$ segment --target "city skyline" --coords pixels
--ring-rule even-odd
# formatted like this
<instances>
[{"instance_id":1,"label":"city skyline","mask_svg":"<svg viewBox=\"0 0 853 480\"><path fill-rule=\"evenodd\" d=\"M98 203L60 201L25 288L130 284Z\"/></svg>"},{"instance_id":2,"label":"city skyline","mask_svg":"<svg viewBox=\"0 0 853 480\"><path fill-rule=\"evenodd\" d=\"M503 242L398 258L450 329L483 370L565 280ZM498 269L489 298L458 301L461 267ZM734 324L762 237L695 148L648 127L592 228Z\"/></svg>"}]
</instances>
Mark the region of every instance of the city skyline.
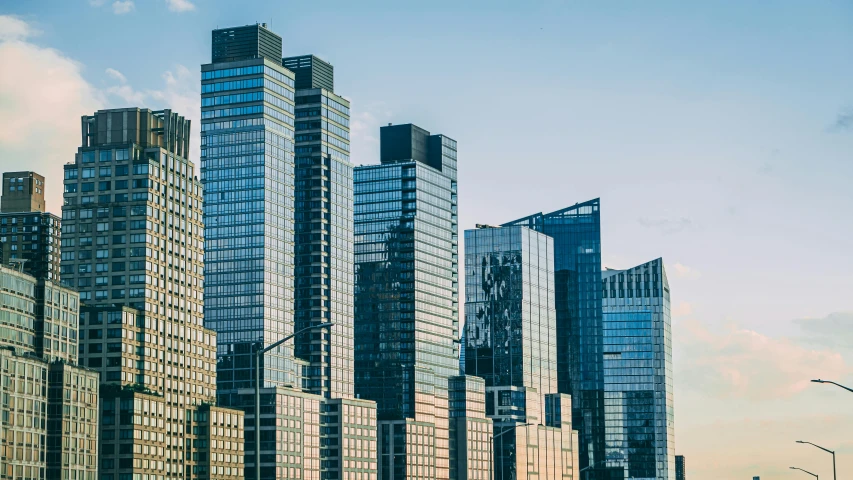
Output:
<instances>
[{"instance_id":1,"label":"city skyline","mask_svg":"<svg viewBox=\"0 0 853 480\"><path fill-rule=\"evenodd\" d=\"M462 228L564 207L579 199L600 197L607 213L602 219L602 267L626 268L663 254L673 289L673 335L678 451L691 459L691 478L753 475L788 477L787 457L826 476L826 465L786 440L796 431L839 450L839 470L849 463L843 427L852 419L845 413L843 392L808 384L808 378L830 378L850 384L853 349L845 334L853 322L848 296L853 266L846 250L853 227L847 214L853 206L846 184L853 172L846 158L851 147L850 94L844 82L853 72L849 60L850 31L841 27L852 17L849 6L822 6L808 12L792 3L773 10L758 8L669 7L669 17L632 9L572 8L552 4L524 12L492 11L466 35L460 25L475 18L465 6L446 24L448 39L434 45L444 64L441 69L416 69L401 51L426 46L431 37L415 23L436 18L439 10L398 10L379 12L375 21L409 20L412 35L404 35L395 21L383 34L401 39L385 47L380 36L367 33L371 20L355 9L339 8L328 20L342 28L327 40L304 34L297 23L274 24L286 41L285 55L316 54L346 74L335 81L351 99L353 163L378 163L378 125L411 121L452 133L462 143L467 164L460 164ZM251 24L256 20L216 2L86 2L44 10L39 2L13 4L0 13L0 37L0 60L16 63L15 75L0 74L0 87L17 100L0 107L0 117L10 128L0 139L0 159L4 171L21 171L23 154L50 187L62 184L61 169L80 136L65 126L102 107L148 105L200 118L198 69L214 26ZM161 59L145 51L131 62L115 48L144 50L139 40L129 38L88 51L75 44L71 28L100 28L103 34L166 11L166 25L192 24ZM579 19L590 25L630 25L621 36L607 27L600 36L583 27L566 34L558 22L576 25ZM516 77L513 56L528 54L523 70L535 74L510 88L504 77ZM538 101L521 103L545 106L539 115L506 95L517 87ZM52 141L32 143L31 152L20 146L35 124ZM381 92L357 77L366 70L387 79ZM365 61L385 55L403 62L398 71ZM459 66L464 53L476 54L483 73ZM726 428L738 441L706 436L709 428ZM487 108L487 99L504 98L505 116ZM258 17L285 11L257 2ZM654 29L695 41L671 43ZM562 53L560 65L541 62L546 54ZM782 33L792 23L815 34ZM56 194L47 200L47 212L59 213ZM540 119L541 128L524 125L522 115ZM26 92L29 87L44 93L40 99ZM462 47L453 52L446 42L455 40ZM340 35L353 35L352 42L340 42ZM198 169L200 156L189 155ZM512 170L513 159L525 167Z\"/></svg>"}]
</instances>

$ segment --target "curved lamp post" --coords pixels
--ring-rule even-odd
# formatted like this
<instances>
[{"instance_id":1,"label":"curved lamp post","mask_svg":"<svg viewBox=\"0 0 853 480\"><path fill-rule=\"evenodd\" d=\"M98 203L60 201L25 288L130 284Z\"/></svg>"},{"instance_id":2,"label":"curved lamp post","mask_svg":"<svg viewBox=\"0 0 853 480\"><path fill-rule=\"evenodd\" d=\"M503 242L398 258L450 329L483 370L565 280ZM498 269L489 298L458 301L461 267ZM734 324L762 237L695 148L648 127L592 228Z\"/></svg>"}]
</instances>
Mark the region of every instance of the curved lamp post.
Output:
<instances>
[{"instance_id":1,"label":"curved lamp post","mask_svg":"<svg viewBox=\"0 0 853 480\"><path fill-rule=\"evenodd\" d=\"M808 444L820 449L824 451L832 454L833 460L833 480L837 480L836 473L836 471L835 452L810 442L798 440L796 443L804 444Z\"/></svg>"},{"instance_id":2,"label":"curved lamp post","mask_svg":"<svg viewBox=\"0 0 853 480\"><path fill-rule=\"evenodd\" d=\"M492 469L494 470L494 447L495 439L505 434L515 430L518 428L524 428L533 425L532 423L527 423L523 424L515 424L505 429L498 434L491 437L492 453ZM503 471L501 468L501 479L503 479ZM490 477L493 478L494 476L493 471Z\"/></svg>"},{"instance_id":3,"label":"curved lamp post","mask_svg":"<svg viewBox=\"0 0 853 480\"><path fill-rule=\"evenodd\" d=\"M814 379L810 382L817 383L821 383L832 384L837 386L848 391L853 392L853 389L849 388L845 386L832 381L819 379Z\"/></svg>"},{"instance_id":4,"label":"curved lamp post","mask_svg":"<svg viewBox=\"0 0 853 480\"><path fill-rule=\"evenodd\" d=\"M819 479L818 475L803 469L796 467L789 467L790 469L799 470L808 474L815 477L817 479L815 480L819 480Z\"/></svg>"},{"instance_id":5,"label":"curved lamp post","mask_svg":"<svg viewBox=\"0 0 853 480\"><path fill-rule=\"evenodd\" d=\"M255 474L254 479L261 480L260 469L260 373L261 361L264 354L269 351L276 348L300 334L311 330L329 327L335 325L331 322L327 322L310 326L297 331L264 348L261 342L255 344L255 387L254 391L255 403Z\"/></svg>"}]
</instances>

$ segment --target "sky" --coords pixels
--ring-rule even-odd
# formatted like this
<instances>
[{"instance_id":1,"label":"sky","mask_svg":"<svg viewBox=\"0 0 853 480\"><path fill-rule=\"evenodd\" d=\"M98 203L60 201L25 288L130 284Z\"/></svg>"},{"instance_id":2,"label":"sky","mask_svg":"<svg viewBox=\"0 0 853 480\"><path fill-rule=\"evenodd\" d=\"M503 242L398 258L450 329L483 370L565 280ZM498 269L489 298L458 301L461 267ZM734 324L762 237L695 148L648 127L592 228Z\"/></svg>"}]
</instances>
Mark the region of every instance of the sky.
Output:
<instances>
[{"instance_id":1,"label":"sky","mask_svg":"<svg viewBox=\"0 0 853 480\"><path fill-rule=\"evenodd\" d=\"M210 29L261 22L283 37L284 55L315 54L335 65L335 91L352 101L352 159L356 165L378 163L378 126L410 122L459 141L459 213L463 230L480 223L495 224L601 197L603 266L623 269L663 256L672 288L676 453L685 455L691 480L804 478L794 465L831 479L831 456L794 440L806 440L837 450L840 476L853 475L852 394L828 385L810 384L809 379L821 377L853 385L853 51L853 5L849 1L703 2L581 2L535 1L327 2L244 0L4 0L0 5L0 163L2 170L32 169L46 175L50 211L60 212L62 163L71 162L80 141L80 117L101 108L140 106L170 108L192 119L196 134L192 159L198 159L199 65L210 61Z\"/></svg>"}]
</instances>

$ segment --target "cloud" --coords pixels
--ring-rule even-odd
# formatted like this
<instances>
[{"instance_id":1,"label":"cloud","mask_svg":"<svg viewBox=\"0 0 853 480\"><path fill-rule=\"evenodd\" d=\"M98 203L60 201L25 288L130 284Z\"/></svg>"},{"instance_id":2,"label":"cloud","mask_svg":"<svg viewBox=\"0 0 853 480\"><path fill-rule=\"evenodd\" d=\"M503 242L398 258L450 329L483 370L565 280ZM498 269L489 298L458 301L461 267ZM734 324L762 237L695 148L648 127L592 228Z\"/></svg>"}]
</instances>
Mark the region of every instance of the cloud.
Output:
<instances>
[{"instance_id":1,"label":"cloud","mask_svg":"<svg viewBox=\"0 0 853 480\"><path fill-rule=\"evenodd\" d=\"M28 39L37 33L28 23L14 17L0 15L0 65L14 65L15 69L0 69L0 135L0 154L3 170L18 168L23 164L47 177L46 191L48 209L58 215L62 200L62 165L72 161L80 140L80 117L104 106L104 98L84 80L81 74L82 66L59 51L34 44Z\"/></svg>"},{"instance_id":2,"label":"cloud","mask_svg":"<svg viewBox=\"0 0 853 480\"><path fill-rule=\"evenodd\" d=\"M676 262L672 267L672 271L675 276L681 278L697 278L701 276L699 271L678 262Z\"/></svg>"},{"instance_id":3,"label":"cloud","mask_svg":"<svg viewBox=\"0 0 853 480\"><path fill-rule=\"evenodd\" d=\"M356 112L352 115L350 123L351 131L351 160L354 165L377 163L379 158L379 130L382 125L387 124L392 115L388 107L382 101L366 106L359 110L351 109Z\"/></svg>"},{"instance_id":4,"label":"cloud","mask_svg":"<svg viewBox=\"0 0 853 480\"><path fill-rule=\"evenodd\" d=\"M106 74L119 83L105 88L109 99L113 104L117 99L123 103L117 106L134 107L145 107L159 109L168 108L190 119L192 134L190 159L195 162L199 160L200 148L200 80L199 75L182 65L176 65L173 70L166 71L162 75L163 87L156 89L138 89L132 86L121 72L111 68L107 69Z\"/></svg>"},{"instance_id":5,"label":"cloud","mask_svg":"<svg viewBox=\"0 0 853 480\"><path fill-rule=\"evenodd\" d=\"M107 68L105 71L106 74L111 77L117 80L121 83L126 83L127 80L125 76L120 72L112 68Z\"/></svg>"},{"instance_id":6,"label":"cloud","mask_svg":"<svg viewBox=\"0 0 853 480\"><path fill-rule=\"evenodd\" d=\"M117 0L113 2L112 7L113 13L120 15L129 13L135 9L134 1L130 0Z\"/></svg>"},{"instance_id":7,"label":"cloud","mask_svg":"<svg viewBox=\"0 0 853 480\"><path fill-rule=\"evenodd\" d=\"M822 318L810 318L795 320L794 323L798 325L803 332L805 340L811 344L840 349L848 349L853 350L853 312L836 312Z\"/></svg>"},{"instance_id":8,"label":"cloud","mask_svg":"<svg viewBox=\"0 0 853 480\"><path fill-rule=\"evenodd\" d=\"M657 218L653 219L647 218L643 218L637 219L641 226L652 229L656 229L665 234L674 234L692 228L692 221L684 217L679 218Z\"/></svg>"},{"instance_id":9,"label":"cloud","mask_svg":"<svg viewBox=\"0 0 853 480\"><path fill-rule=\"evenodd\" d=\"M722 398L741 398L749 400L766 400L792 397L808 387L812 378L841 378L851 371L841 354L826 348L815 349L806 347L788 338L773 338L751 330L732 325L719 333L710 330L697 321L685 320L676 333L685 351L690 353L682 361L677 376L688 388L701 391L704 395Z\"/></svg>"},{"instance_id":10,"label":"cloud","mask_svg":"<svg viewBox=\"0 0 853 480\"><path fill-rule=\"evenodd\" d=\"M170 11L179 12L184 12L196 10L196 6L188 0L166 0L167 6Z\"/></svg>"},{"instance_id":11,"label":"cloud","mask_svg":"<svg viewBox=\"0 0 853 480\"><path fill-rule=\"evenodd\" d=\"M37 34L37 32L28 24L24 21L14 16L0 15L0 41L22 40Z\"/></svg>"},{"instance_id":12,"label":"cloud","mask_svg":"<svg viewBox=\"0 0 853 480\"><path fill-rule=\"evenodd\" d=\"M834 123L831 128L831 130L840 131L853 130L853 107L848 107L842 111L838 114Z\"/></svg>"}]
</instances>

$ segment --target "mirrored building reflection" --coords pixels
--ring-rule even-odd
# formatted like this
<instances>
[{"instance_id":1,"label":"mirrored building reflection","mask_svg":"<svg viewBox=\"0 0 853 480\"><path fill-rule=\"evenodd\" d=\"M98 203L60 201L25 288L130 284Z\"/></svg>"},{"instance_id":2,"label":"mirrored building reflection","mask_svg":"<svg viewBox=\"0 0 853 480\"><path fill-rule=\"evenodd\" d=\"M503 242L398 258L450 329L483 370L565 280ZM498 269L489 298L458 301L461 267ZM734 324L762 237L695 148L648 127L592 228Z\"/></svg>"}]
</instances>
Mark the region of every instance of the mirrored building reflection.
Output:
<instances>
[{"instance_id":1,"label":"mirrored building reflection","mask_svg":"<svg viewBox=\"0 0 853 480\"><path fill-rule=\"evenodd\" d=\"M449 478L449 429L448 380L459 373L455 341L458 337L458 288L456 170L456 141L442 135L434 135L416 126L409 124L381 128L381 164L355 168L355 252L356 274L355 311L355 393L360 397L376 401L379 421L379 479Z\"/></svg>"},{"instance_id":2,"label":"mirrored building reflection","mask_svg":"<svg viewBox=\"0 0 853 480\"><path fill-rule=\"evenodd\" d=\"M573 478L576 468L576 446L572 428L570 396L557 393L557 331L554 280L554 242L552 238L525 227L511 226L498 228L483 225L465 232L466 301L465 306L465 374L484 378L486 387L486 414L494 420L494 479Z\"/></svg>"},{"instance_id":3,"label":"mirrored building reflection","mask_svg":"<svg viewBox=\"0 0 853 480\"><path fill-rule=\"evenodd\" d=\"M538 213L503 225L525 226L554 238L554 256L556 303L558 391L572 396L573 424L579 433L579 455L581 468L589 468L584 475L595 480L622 478L622 471L609 472L605 466L604 446L605 436L603 362L602 352L601 273L600 200L597 198L546 214Z\"/></svg>"}]
</instances>

